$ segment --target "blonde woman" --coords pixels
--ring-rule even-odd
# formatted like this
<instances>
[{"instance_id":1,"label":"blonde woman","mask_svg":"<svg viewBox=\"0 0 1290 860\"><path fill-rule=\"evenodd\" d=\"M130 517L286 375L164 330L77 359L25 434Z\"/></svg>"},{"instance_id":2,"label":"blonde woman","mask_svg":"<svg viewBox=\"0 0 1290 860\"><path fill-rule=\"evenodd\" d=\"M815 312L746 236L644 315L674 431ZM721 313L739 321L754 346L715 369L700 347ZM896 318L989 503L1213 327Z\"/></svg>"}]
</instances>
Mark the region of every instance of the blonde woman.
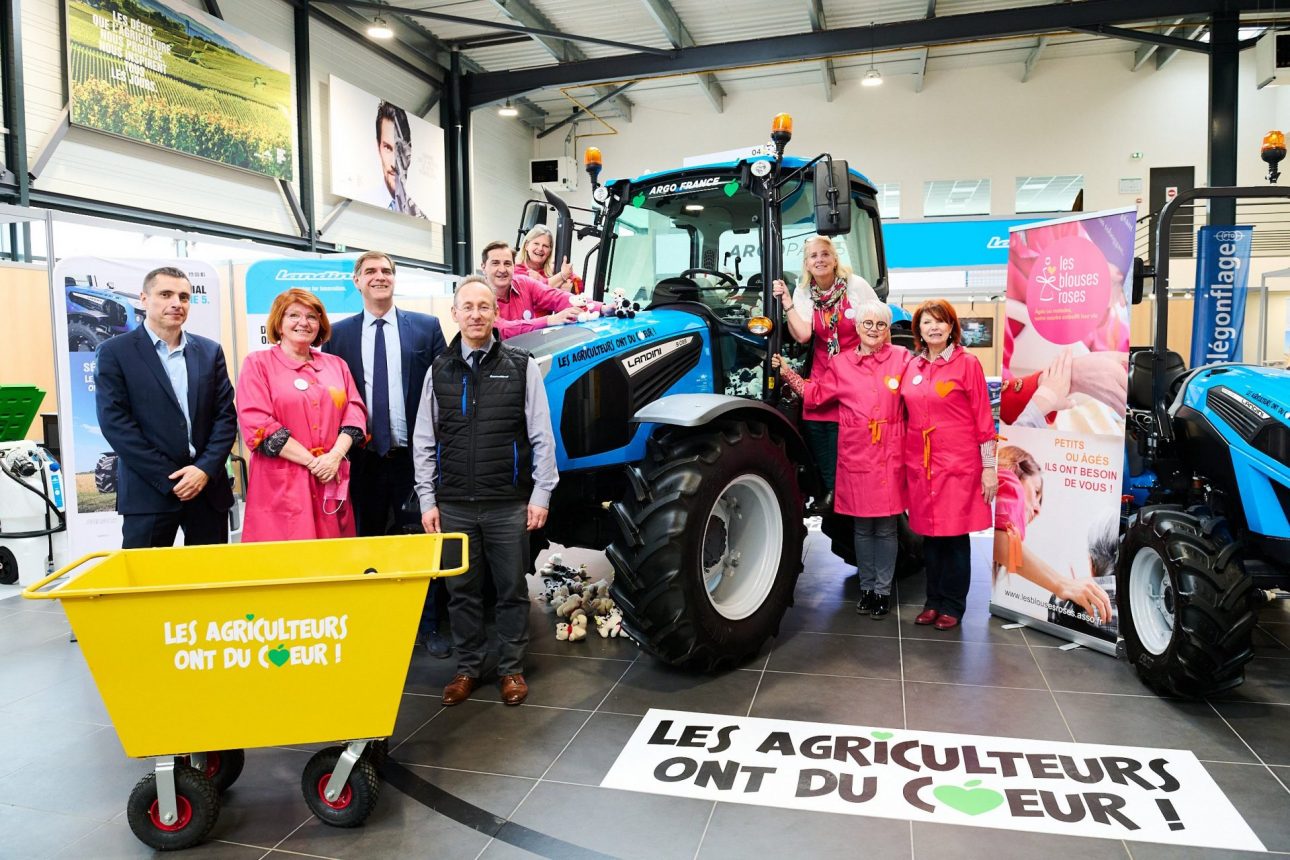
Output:
<instances>
[{"instance_id":1,"label":"blonde woman","mask_svg":"<svg viewBox=\"0 0 1290 860\"><path fill-rule=\"evenodd\" d=\"M773 293L783 304L788 331L795 340L804 344L813 341L811 374L824 373L833 357L854 351L861 343L856 327L858 309L862 302L879 300L870 284L840 261L832 239L816 235L805 243L802 273L791 296L784 280L773 281ZM834 403L817 406L804 405L803 413L805 435L821 471L826 496L814 507L822 513L832 511L838 453L838 406Z\"/></svg>"},{"instance_id":2,"label":"blonde woman","mask_svg":"<svg viewBox=\"0 0 1290 860\"><path fill-rule=\"evenodd\" d=\"M574 275L572 267L566 257L557 271L554 265L553 254L553 233L546 225L535 225L524 237L515 259L515 273L524 275L550 287L576 293L582 293L582 281Z\"/></svg>"}]
</instances>

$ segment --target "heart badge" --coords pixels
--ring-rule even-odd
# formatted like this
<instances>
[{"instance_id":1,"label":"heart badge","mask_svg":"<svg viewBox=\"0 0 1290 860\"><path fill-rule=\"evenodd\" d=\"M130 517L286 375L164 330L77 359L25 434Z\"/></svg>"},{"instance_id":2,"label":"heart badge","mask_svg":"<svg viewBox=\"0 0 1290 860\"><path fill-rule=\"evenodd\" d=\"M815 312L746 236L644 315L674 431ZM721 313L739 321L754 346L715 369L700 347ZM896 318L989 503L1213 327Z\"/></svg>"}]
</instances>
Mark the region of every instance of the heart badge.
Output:
<instances>
[{"instance_id":1,"label":"heart badge","mask_svg":"<svg viewBox=\"0 0 1290 860\"><path fill-rule=\"evenodd\" d=\"M961 787L953 785L937 786L933 791L933 795L938 801L955 810L971 816L979 815L990 811L1000 806L1004 801L1004 795L991 789L974 787L980 784L981 780L970 780Z\"/></svg>"},{"instance_id":2,"label":"heart badge","mask_svg":"<svg viewBox=\"0 0 1290 860\"><path fill-rule=\"evenodd\" d=\"M899 378L888 376L884 378L886 386L894 393L898 393L900 382Z\"/></svg>"},{"instance_id":3,"label":"heart badge","mask_svg":"<svg viewBox=\"0 0 1290 860\"><path fill-rule=\"evenodd\" d=\"M245 616L248 621L254 620L255 616L254 614L249 613L245 615Z\"/></svg>"},{"instance_id":4,"label":"heart badge","mask_svg":"<svg viewBox=\"0 0 1290 860\"><path fill-rule=\"evenodd\" d=\"M646 199L646 194L642 192L634 196L631 202L632 207L641 208Z\"/></svg>"},{"instance_id":5,"label":"heart badge","mask_svg":"<svg viewBox=\"0 0 1290 860\"><path fill-rule=\"evenodd\" d=\"M956 383L953 381L937 381L934 386L937 394L943 398L956 388Z\"/></svg>"},{"instance_id":6,"label":"heart badge","mask_svg":"<svg viewBox=\"0 0 1290 860\"><path fill-rule=\"evenodd\" d=\"M280 667L286 664L290 658L290 654L284 644L280 644L276 649L272 649L267 652L268 659L276 666Z\"/></svg>"},{"instance_id":7,"label":"heart badge","mask_svg":"<svg viewBox=\"0 0 1290 860\"><path fill-rule=\"evenodd\" d=\"M733 197L738 191L740 186L738 180L733 180L723 185L723 193L728 197Z\"/></svg>"},{"instance_id":8,"label":"heart badge","mask_svg":"<svg viewBox=\"0 0 1290 860\"><path fill-rule=\"evenodd\" d=\"M873 731L870 736L878 740L888 740L894 736L892 732L884 731Z\"/></svg>"}]
</instances>

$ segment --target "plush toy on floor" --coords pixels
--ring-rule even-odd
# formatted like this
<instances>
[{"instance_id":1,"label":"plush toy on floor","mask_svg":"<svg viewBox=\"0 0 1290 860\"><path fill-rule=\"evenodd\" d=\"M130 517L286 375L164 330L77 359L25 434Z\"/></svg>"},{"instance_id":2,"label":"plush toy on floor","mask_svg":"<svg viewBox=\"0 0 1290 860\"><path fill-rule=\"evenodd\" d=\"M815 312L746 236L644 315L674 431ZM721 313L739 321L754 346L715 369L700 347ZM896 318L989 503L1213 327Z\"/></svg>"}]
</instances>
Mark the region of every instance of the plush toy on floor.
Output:
<instances>
[{"instance_id":1,"label":"plush toy on floor","mask_svg":"<svg viewBox=\"0 0 1290 860\"><path fill-rule=\"evenodd\" d=\"M586 564L582 564L576 569L564 564L561 555L556 552L538 571L543 583L541 599L553 607L557 619L556 628L556 640L575 642L584 640L592 623L602 638L627 637L622 627L622 616L610 594L610 586L607 578L591 582Z\"/></svg>"},{"instance_id":2,"label":"plush toy on floor","mask_svg":"<svg viewBox=\"0 0 1290 860\"><path fill-rule=\"evenodd\" d=\"M596 628L602 638L609 638L627 636L622 628L622 613L614 606L608 613L595 615L595 622Z\"/></svg>"},{"instance_id":3,"label":"plush toy on floor","mask_svg":"<svg viewBox=\"0 0 1290 860\"><path fill-rule=\"evenodd\" d=\"M579 610L576 615L570 622L560 622L556 628L556 640L576 642L585 639L587 635L587 616Z\"/></svg>"}]
</instances>

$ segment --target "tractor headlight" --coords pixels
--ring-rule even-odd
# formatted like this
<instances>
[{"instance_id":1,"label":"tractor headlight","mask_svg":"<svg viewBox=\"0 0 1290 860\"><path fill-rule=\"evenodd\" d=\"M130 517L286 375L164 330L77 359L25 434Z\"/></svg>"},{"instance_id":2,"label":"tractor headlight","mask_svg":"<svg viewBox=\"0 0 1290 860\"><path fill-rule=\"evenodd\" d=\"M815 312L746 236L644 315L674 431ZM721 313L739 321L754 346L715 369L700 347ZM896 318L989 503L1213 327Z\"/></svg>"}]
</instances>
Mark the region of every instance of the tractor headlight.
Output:
<instances>
[{"instance_id":1,"label":"tractor headlight","mask_svg":"<svg viewBox=\"0 0 1290 860\"><path fill-rule=\"evenodd\" d=\"M746 330L755 335L760 336L768 335L774 329L774 323L770 318L763 316L753 316L747 320L745 324Z\"/></svg>"}]
</instances>

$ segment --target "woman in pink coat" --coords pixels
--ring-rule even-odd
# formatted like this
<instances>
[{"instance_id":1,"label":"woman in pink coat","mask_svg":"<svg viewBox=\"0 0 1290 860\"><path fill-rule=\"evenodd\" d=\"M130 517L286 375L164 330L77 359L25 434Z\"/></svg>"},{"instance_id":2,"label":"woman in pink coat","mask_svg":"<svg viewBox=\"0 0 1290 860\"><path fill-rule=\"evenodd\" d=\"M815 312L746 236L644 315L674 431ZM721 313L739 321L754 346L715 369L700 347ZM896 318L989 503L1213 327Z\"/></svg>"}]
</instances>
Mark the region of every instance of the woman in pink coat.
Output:
<instances>
[{"instance_id":1,"label":"woman in pink coat","mask_svg":"<svg viewBox=\"0 0 1290 860\"><path fill-rule=\"evenodd\" d=\"M365 443L366 411L345 360L313 349L327 341L331 331L323 304L311 292L291 288L277 297L271 307L266 329L273 347L248 354L239 377L236 401L243 438L252 452L243 542L320 539L355 536L355 525L348 493L350 448Z\"/></svg>"},{"instance_id":2,"label":"woman in pink coat","mask_svg":"<svg viewBox=\"0 0 1290 860\"><path fill-rule=\"evenodd\" d=\"M996 434L983 371L979 361L963 349L960 323L952 306L944 300L928 300L914 312L912 327L918 352L905 369L900 391L908 414L903 447L910 528L924 537L927 594L924 608L914 623L947 630L957 626L965 609L971 574L969 533L990 528L997 483L995 464Z\"/></svg>"},{"instance_id":3,"label":"woman in pink coat","mask_svg":"<svg viewBox=\"0 0 1290 860\"><path fill-rule=\"evenodd\" d=\"M788 385L802 395L806 407L835 407L839 423L839 435L834 512L853 517L857 566L862 592L856 611L880 619L889 614L891 589L897 553L897 518L906 509L903 468L904 412L900 396L900 380L911 355L904 347L890 345L891 310L886 304L872 299L856 306L858 345L806 380L782 364L780 356L774 359Z\"/></svg>"}]
</instances>

